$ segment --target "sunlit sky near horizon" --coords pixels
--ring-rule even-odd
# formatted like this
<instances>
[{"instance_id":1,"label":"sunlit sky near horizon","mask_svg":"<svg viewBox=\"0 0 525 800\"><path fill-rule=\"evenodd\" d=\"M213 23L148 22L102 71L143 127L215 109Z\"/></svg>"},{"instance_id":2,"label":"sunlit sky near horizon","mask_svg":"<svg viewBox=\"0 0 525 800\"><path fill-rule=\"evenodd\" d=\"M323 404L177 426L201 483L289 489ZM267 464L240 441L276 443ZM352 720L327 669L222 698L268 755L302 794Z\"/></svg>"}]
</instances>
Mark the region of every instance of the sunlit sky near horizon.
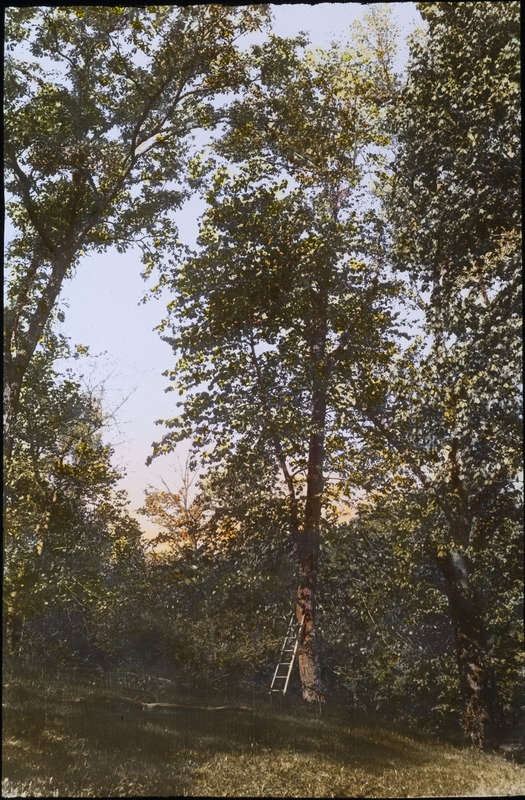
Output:
<instances>
[{"instance_id":1,"label":"sunlit sky near horizon","mask_svg":"<svg viewBox=\"0 0 525 800\"><path fill-rule=\"evenodd\" d=\"M128 490L131 512L143 504L145 490L149 485L162 489L162 479L175 490L180 480L177 471L186 459L186 449L182 444L177 453L156 458L149 468L145 463L152 450L152 442L160 439L165 429L154 424L156 419L169 418L177 414L175 393L164 393L170 381L161 374L173 366L174 358L170 348L154 329L164 315L166 301L152 300L145 304L139 304L149 285L140 277L142 266L138 250L122 255L113 250L104 254L85 255L73 279L63 287L60 304L67 316L61 329L73 346L79 343L89 346L90 352L99 357L82 359L75 363L91 388L104 383L104 404L108 411L115 410L115 420L104 437L115 449L114 464L127 472L119 487ZM312 45L327 47L333 39L346 40L352 22L363 17L368 4L347 2L306 5L273 5L273 31L280 36L295 36L300 30L307 33ZM415 3L391 3L394 23L400 28L400 51L398 71L402 69L406 57L405 38L420 20ZM182 241L191 244L197 234L198 216L203 208L193 199L176 217ZM141 516L143 530L154 532L154 527Z\"/></svg>"}]
</instances>

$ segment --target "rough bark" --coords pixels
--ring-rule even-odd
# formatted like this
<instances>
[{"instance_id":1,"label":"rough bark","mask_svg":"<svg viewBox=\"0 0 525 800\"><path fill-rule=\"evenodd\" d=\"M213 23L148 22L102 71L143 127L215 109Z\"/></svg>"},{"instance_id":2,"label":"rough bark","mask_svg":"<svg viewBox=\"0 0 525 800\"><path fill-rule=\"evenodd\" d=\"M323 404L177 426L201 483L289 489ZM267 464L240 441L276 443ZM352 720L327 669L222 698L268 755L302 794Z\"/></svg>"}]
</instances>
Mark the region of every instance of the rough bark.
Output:
<instances>
[{"instance_id":1,"label":"rough bark","mask_svg":"<svg viewBox=\"0 0 525 800\"><path fill-rule=\"evenodd\" d=\"M302 576L298 592L296 611L298 620L303 620L299 640L298 661L303 699L308 702L319 701L323 699L319 670L316 622L316 587L315 574L305 572Z\"/></svg>"},{"instance_id":2,"label":"rough bark","mask_svg":"<svg viewBox=\"0 0 525 800\"><path fill-rule=\"evenodd\" d=\"M446 515L449 527L450 550L437 561L446 582L450 613L453 628L461 691L465 706L463 724L465 730L474 745L481 747L487 736L493 713L491 691L493 685L492 674L486 639L482 596L474 587L472 577L472 566L466 551L470 544L473 513L458 461L458 439L453 439L449 454L451 502L447 503Z\"/></svg>"},{"instance_id":3,"label":"rough bark","mask_svg":"<svg viewBox=\"0 0 525 800\"><path fill-rule=\"evenodd\" d=\"M456 552L448 553L437 561L446 582L450 613L453 629L461 691L465 705L463 723L465 731L475 746L482 746L488 736L492 715L492 672L486 640L481 595L473 588L468 560L465 555Z\"/></svg>"}]
</instances>

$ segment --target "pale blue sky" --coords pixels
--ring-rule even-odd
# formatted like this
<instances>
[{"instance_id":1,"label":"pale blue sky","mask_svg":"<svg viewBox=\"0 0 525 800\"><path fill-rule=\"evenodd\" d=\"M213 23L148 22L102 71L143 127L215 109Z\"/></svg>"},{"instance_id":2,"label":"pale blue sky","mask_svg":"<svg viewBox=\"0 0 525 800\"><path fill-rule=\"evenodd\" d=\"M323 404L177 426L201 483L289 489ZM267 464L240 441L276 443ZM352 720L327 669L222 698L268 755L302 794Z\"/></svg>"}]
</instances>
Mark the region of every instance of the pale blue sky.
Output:
<instances>
[{"instance_id":1,"label":"pale blue sky","mask_svg":"<svg viewBox=\"0 0 525 800\"><path fill-rule=\"evenodd\" d=\"M139 253L131 251L123 256L112 250L105 254L84 257L73 279L64 287L61 304L66 304L66 320L62 328L73 344L81 343L89 346L92 354L101 353L95 360L89 358L77 363L92 386L104 381L104 397L107 410L116 409L127 396L126 402L115 412L115 424L108 430L106 438L115 448L115 464L128 472L120 485L128 491L133 511L142 504L144 489L151 484L160 488L162 477L173 489L177 488L177 457L172 455L157 458L149 468L144 464L151 451L151 443L161 437L163 429L154 424L155 419L176 416L175 394L163 392L169 382L161 373L174 364L170 347L162 341L154 329L164 314L164 302L151 301L144 305L138 303L148 287L139 275L142 269ZM282 36L294 36L302 29L308 33L313 45L326 46L335 38L344 40L352 22L362 17L368 8L366 4L347 2L310 5L290 5L272 6L275 19L274 32ZM414 3L392 3L395 22L401 30L400 43L420 20ZM198 203L192 201L177 217L181 240L191 242L197 230ZM183 463L187 453L182 445L178 456ZM400 54L400 70L405 59L403 49ZM146 529L146 520L142 516L141 521Z\"/></svg>"}]
</instances>

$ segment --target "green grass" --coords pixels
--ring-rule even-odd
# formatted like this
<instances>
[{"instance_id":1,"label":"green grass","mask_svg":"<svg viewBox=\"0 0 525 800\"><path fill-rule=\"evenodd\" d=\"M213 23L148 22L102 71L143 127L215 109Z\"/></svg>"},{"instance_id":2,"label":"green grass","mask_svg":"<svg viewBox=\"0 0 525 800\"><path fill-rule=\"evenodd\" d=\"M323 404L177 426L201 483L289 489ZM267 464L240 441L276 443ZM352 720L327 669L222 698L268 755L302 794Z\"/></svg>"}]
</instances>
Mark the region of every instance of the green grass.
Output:
<instances>
[{"instance_id":1,"label":"green grass","mask_svg":"<svg viewBox=\"0 0 525 800\"><path fill-rule=\"evenodd\" d=\"M284 698L261 693L214 689L207 685L190 694L187 688L162 678L133 672L91 676L64 671L11 670L5 678L3 728L3 796L68 797L177 796L393 797L520 795L525 789L525 768L496 755L458 748L413 729L401 728L327 702L321 714L291 697ZM252 711L210 711L191 709L145 709L119 697L162 702L212 706L230 704L251 706Z\"/></svg>"}]
</instances>

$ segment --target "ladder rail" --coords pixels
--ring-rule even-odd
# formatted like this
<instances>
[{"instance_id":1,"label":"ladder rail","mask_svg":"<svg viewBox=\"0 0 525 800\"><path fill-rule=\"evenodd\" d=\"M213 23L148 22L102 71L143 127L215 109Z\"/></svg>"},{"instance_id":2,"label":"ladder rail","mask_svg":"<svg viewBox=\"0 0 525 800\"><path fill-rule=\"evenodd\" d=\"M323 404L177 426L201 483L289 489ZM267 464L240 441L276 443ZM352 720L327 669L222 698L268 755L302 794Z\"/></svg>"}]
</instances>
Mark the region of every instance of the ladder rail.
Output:
<instances>
[{"instance_id":1,"label":"ladder rail","mask_svg":"<svg viewBox=\"0 0 525 800\"><path fill-rule=\"evenodd\" d=\"M286 692L295 660L299 642L299 636L297 636L294 647L292 658L289 667L284 688L283 689L283 696ZM302 628L302 622L301 625Z\"/></svg>"},{"instance_id":2,"label":"ladder rail","mask_svg":"<svg viewBox=\"0 0 525 800\"><path fill-rule=\"evenodd\" d=\"M292 614L289 622L287 631L281 650L279 660L282 660L282 657L286 649L286 647L290 639L292 639L296 637L295 630L296 624L295 619L295 615Z\"/></svg>"},{"instance_id":3,"label":"ladder rail","mask_svg":"<svg viewBox=\"0 0 525 800\"><path fill-rule=\"evenodd\" d=\"M278 662L274 672L270 687L270 692L280 692L284 695L287 691L291 675L295 661L299 645L299 639L304 623L304 614L299 623L296 618L295 613L292 613L286 634L281 649ZM278 681L284 681L284 687L280 689L273 688ZM287 668L286 674L279 676L279 670L283 667ZM291 653L291 657L289 661L284 661L285 653ZM292 651L289 649L292 642L294 642Z\"/></svg>"},{"instance_id":4,"label":"ladder rail","mask_svg":"<svg viewBox=\"0 0 525 800\"><path fill-rule=\"evenodd\" d=\"M286 676L278 676L279 669L283 664L283 657L288 643L291 638L294 638L293 634L294 624L294 615L292 614L283 643L280 653L276 668L273 676L271 684L270 691L272 691L275 683L277 679L281 679ZM295 653L295 645L294 647L294 655Z\"/></svg>"}]
</instances>

